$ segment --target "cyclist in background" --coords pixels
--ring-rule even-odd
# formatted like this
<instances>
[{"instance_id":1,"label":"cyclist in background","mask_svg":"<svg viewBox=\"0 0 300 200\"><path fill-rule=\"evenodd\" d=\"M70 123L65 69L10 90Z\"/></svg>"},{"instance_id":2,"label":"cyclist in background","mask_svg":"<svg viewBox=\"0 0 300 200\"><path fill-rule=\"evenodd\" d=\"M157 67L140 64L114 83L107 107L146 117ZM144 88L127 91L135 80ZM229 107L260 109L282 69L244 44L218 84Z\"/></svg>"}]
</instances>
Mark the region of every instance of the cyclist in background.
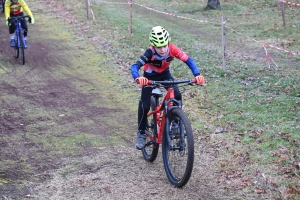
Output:
<instances>
[{"instance_id":1,"label":"cyclist in background","mask_svg":"<svg viewBox=\"0 0 300 200\"><path fill-rule=\"evenodd\" d=\"M149 35L149 40L151 45L137 61L131 67L131 73L136 83L142 86L141 93L141 97L138 108L138 124L137 141L135 147L139 150L143 149L145 145L146 137L145 131L147 123L147 114L150 110L150 106L152 89L151 87L145 87L148 83L148 79L157 81L174 80L174 78L170 72L169 67L174 57L184 62L191 70L198 84L204 84L205 81L203 76L200 75L200 71L191 57L190 57L175 45L172 43L170 43L171 39L168 32L164 28L160 26L152 27L152 30ZM181 101L182 97L177 85L174 87L175 99ZM144 72L143 76L139 76L139 69L144 65Z\"/></svg>"},{"instance_id":2,"label":"cyclist in background","mask_svg":"<svg viewBox=\"0 0 300 200\"><path fill-rule=\"evenodd\" d=\"M24 0L6 0L5 5L5 11L6 25L9 26L10 40L10 46L12 47L16 46L15 41L15 33L14 35L15 29L15 22L13 21L9 22L8 17L24 16L23 9L31 18L30 23L33 24L34 24L34 20L33 15L31 11ZM27 43L26 38L28 29L27 24L25 19L22 19L21 25L24 30L24 37L25 48L27 48Z\"/></svg>"}]
</instances>

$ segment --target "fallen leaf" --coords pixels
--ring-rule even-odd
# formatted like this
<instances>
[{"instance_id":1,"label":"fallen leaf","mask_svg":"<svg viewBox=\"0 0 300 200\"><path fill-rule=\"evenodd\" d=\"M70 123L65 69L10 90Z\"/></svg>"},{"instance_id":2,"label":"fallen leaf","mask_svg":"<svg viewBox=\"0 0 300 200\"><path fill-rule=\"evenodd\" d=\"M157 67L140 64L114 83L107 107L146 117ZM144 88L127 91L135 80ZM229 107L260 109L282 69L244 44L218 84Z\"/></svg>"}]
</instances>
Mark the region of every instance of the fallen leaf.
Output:
<instances>
[{"instance_id":1,"label":"fallen leaf","mask_svg":"<svg viewBox=\"0 0 300 200\"><path fill-rule=\"evenodd\" d=\"M296 194L297 191L294 187L291 187L287 188L284 192L284 194Z\"/></svg>"},{"instance_id":2,"label":"fallen leaf","mask_svg":"<svg viewBox=\"0 0 300 200\"><path fill-rule=\"evenodd\" d=\"M258 194L262 194L263 192L263 190L258 189L254 189L254 192Z\"/></svg>"},{"instance_id":3,"label":"fallen leaf","mask_svg":"<svg viewBox=\"0 0 300 200\"><path fill-rule=\"evenodd\" d=\"M278 162L282 162L286 161L286 156L282 156L284 155L280 156L280 157L278 161Z\"/></svg>"}]
</instances>

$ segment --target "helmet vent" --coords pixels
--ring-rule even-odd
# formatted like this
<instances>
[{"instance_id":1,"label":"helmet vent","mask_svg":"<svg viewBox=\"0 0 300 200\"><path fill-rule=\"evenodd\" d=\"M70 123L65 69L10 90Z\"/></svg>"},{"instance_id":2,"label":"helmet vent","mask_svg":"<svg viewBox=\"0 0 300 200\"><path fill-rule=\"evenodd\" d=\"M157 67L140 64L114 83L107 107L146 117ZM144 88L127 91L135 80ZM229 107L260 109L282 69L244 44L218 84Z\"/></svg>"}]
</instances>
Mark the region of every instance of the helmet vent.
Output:
<instances>
[{"instance_id":1,"label":"helmet vent","mask_svg":"<svg viewBox=\"0 0 300 200\"><path fill-rule=\"evenodd\" d=\"M151 45L156 47L160 47L168 45L171 39L168 32L162 27L160 26L155 26L157 27L153 27L151 33L149 35L149 40Z\"/></svg>"}]
</instances>

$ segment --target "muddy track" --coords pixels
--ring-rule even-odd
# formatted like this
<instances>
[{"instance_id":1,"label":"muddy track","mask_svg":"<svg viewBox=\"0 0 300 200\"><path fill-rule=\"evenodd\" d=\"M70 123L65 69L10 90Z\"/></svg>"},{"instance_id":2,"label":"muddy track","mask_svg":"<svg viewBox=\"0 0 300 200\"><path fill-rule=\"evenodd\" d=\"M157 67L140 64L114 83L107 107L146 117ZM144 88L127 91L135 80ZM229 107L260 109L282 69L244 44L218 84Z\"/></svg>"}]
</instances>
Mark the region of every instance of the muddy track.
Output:
<instances>
[{"instance_id":1,"label":"muddy track","mask_svg":"<svg viewBox=\"0 0 300 200\"><path fill-rule=\"evenodd\" d=\"M154 163L148 163L143 160L141 152L134 149L136 125L136 112L137 104L129 105L125 100L139 97L135 94L131 94L132 90L121 92L120 87L116 88L115 80L120 81L120 77L124 78L124 86L129 82L124 76L120 76L110 65L106 67L104 63L108 63L106 56L99 54L87 39L73 35L77 29L74 25L66 23L54 12L37 0L26 0L35 16L35 25L29 25L28 42L28 48L25 52L26 64L22 65L19 59L14 58L13 50L9 46L9 38L8 31L3 17L0 24L1 39L0 46L0 89L1 93L0 102L1 115L0 122L0 199L73 199L147 199L151 198L162 199L218 199L204 182L201 178L203 173L201 169L194 168L195 175L183 191L173 187L167 182L160 155ZM195 160L195 165L204 165L198 156Z\"/></svg>"},{"instance_id":2,"label":"muddy track","mask_svg":"<svg viewBox=\"0 0 300 200\"><path fill-rule=\"evenodd\" d=\"M118 74L115 66L108 61L107 54L98 53L95 46L91 44L90 35L86 36L76 27L76 23L65 23L64 19L73 17L54 12L57 5L50 1L26 0L35 15L35 25L29 25L28 48L25 52L26 64L22 65L20 59L14 58L13 50L9 46L9 40L8 29L5 25L4 16L0 21L0 92L0 107L1 111L0 122L0 200L10 199L114 199L232 199L235 192L226 185L219 188L214 172L216 167L209 164L214 158L205 145L200 143L196 143L194 169L190 182L182 189L176 189L169 184L164 171L160 153L155 163L148 163L143 160L141 152L134 149L136 125L136 112L137 104L129 105L125 99L139 99L133 92L139 92L132 88L127 90L115 83L124 81L124 86L131 82L122 74ZM199 29L194 29L187 25L181 27L195 33L204 35L210 35ZM109 45L102 45L100 49L105 52L110 50ZM240 48L239 54L247 53L249 49ZM51 3L50 8L43 4L47 2ZM81 24L85 23L84 19L79 19Z\"/></svg>"},{"instance_id":3,"label":"muddy track","mask_svg":"<svg viewBox=\"0 0 300 200\"><path fill-rule=\"evenodd\" d=\"M8 28L5 24L4 16L2 12L0 27L1 40L0 45L0 87L1 94L0 103L1 110L0 125L0 142L1 146L0 161L0 199L13 198L23 198L31 194L34 187L52 178L51 173L65 165L66 158L70 157L74 158L95 154L98 147L91 145L91 140L101 142L100 138L107 138L114 134L126 143L132 137L121 132L125 123L130 122L123 111L124 104L115 99L112 92L107 92L106 87L113 87L111 83L107 83L101 74L97 75L89 70L100 71L96 68L92 68L93 63L87 65L87 60L93 57L95 63L104 59L96 53L85 56L86 48L94 48L85 42L80 42L65 30L66 25L59 19L47 11L47 7L34 0L27 1L35 15L36 23L29 26L28 41L28 47L25 51L26 65L21 65L21 59L14 58L14 51L9 45ZM132 132L135 126L129 124L127 131ZM70 138L74 139L73 144L68 143ZM75 139L81 137L87 137L84 139ZM105 95L100 93L106 91Z\"/></svg>"}]
</instances>

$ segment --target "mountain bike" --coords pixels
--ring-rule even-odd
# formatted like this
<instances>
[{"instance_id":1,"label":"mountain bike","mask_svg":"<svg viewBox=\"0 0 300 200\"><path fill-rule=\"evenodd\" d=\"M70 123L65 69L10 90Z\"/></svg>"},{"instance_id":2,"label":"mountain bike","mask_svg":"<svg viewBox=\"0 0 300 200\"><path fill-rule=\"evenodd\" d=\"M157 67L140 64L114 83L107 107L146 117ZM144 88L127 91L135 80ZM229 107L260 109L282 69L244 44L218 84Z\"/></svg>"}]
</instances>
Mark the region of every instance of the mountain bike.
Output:
<instances>
[{"instance_id":1,"label":"mountain bike","mask_svg":"<svg viewBox=\"0 0 300 200\"><path fill-rule=\"evenodd\" d=\"M21 20L24 19L28 18L29 23L31 21L31 17L27 15L26 16L22 16L10 17L8 19L10 23L13 21L15 21L15 42L16 46L14 47L15 55L16 58L19 58L20 53L21 54L22 62L23 66L25 63L25 50L26 46L25 48L24 38L24 30L21 25Z\"/></svg>"},{"instance_id":2,"label":"mountain bike","mask_svg":"<svg viewBox=\"0 0 300 200\"><path fill-rule=\"evenodd\" d=\"M176 100L174 96L174 85L183 86L182 84L189 85L195 85L196 80L191 80L157 81L148 80L148 87L152 87L151 105L151 109L147 116L147 127L145 131L147 136L146 140L146 144L142 151L144 159L149 162L153 162L157 156L160 143L162 146L162 152L163 162L166 174L170 183L178 188L184 186L188 181L190 179L193 168L194 156L194 141L192 129L189 119L182 109L182 105L181 101ZM163 99L161 101L162 93L161 88L168 89Z\"/></svg>"}]
</instances>

